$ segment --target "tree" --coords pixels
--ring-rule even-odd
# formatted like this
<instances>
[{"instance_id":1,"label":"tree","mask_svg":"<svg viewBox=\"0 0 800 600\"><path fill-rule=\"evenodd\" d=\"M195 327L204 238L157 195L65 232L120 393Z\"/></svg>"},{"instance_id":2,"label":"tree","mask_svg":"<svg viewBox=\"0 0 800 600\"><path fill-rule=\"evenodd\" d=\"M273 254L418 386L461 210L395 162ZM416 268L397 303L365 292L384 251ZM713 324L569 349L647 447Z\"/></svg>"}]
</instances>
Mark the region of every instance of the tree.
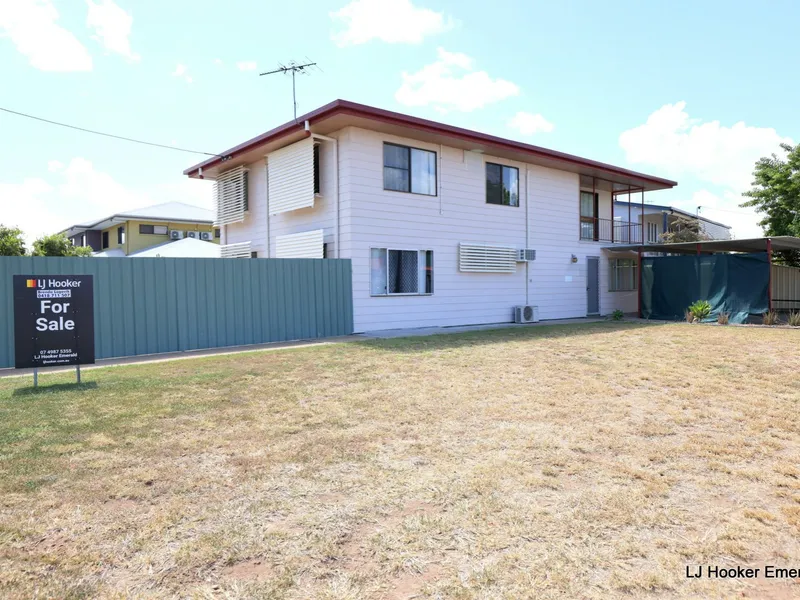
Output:
<instances>
[{"instance_id":1,"label":"tree","mask_svg":"<svg viewBox=\"0 0 800 600\"><path fill-rule=\"evenodd\" d=\"M90 247L73 246L70 240L64 234L54 234L47 236L43 236L34 241L32 256L39 256L68 257L84 257L91 256L92 252Z\"/></svg>"},{"instance_id":2,"label":"tree","mask_svg":"<svg viewBox=\"0 0 800 600\"><path fill-rule=\"evenodd\" d=\"M660 239L662 243L696 242L712 239L703 230L699 220L694 218L678 215L675 221L671 226L669 232L661 234Z\"/></svg>"},{"instance_id":3,"label":"tree","mask_svg":"<svg viewBox=\"0 0 800 600\"><path fill-rule=\"evenodd\" d=\"M24 256L26 251L24 243L23 234L20 229L12 227L6 227L0 223L0 256Z\"/></svg>"},{"instance_id":4,"label":"tree","mask_svg":"<svg viewBox=\"0 0 800 600\"><path fill-rule=\"evenodd\" d=\"M755 163L753 187L742 195L748 198L741 206L754 208L765 216L759 223L767 236L777 236L781 235L800 236L800 145L781 144L781 148L787 153L785 161L774 154L769 157L763 157ZM783 262L800 267L800 251L778 252L776 257Z\"/></svg>"}]
</instances>

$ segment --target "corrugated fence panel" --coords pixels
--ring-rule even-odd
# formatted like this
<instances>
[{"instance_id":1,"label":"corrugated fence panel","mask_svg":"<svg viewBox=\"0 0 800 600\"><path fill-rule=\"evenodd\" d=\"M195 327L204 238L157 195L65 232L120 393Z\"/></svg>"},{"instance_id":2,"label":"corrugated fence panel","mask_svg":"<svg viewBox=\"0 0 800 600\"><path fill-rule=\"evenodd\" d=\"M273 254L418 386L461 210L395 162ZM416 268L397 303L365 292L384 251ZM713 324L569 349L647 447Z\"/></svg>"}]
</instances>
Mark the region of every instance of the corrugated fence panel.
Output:
<instances>
[{"instance_id":1,"label":"corrugated fence panel","mask_svg":"<svg viewBox=\"0 0 800 600\"><path fill-rule=\"evenodd\" d=\"M772 288L773 308L777 310L800 310L800 268L793 267L782 265L771 265L772 281Z\"/></svg>"},{"instance_id":2,"label":"corrugated fence panel","mask_svg":"<svg viewBox=\"0 0 800 600\"><path fill-rule=\"evenodd\" d=\"M0 368L14 367L13 293L12 276L16 274L46 275L89 274L94 275L96 358L106 358L345 335L353 332L352 271L350 261L341 259L266 259L100 258L0 257Z\"/></svg>"}]
</instances>

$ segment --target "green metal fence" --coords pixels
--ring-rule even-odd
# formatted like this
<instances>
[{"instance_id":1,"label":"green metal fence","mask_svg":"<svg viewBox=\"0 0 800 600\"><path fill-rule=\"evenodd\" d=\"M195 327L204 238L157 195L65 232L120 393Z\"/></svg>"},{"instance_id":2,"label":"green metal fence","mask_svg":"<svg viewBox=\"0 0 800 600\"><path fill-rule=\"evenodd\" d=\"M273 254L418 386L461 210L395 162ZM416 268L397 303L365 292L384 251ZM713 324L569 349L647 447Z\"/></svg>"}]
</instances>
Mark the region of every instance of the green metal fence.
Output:
<instances>
[{"instance_id":1,"label":"green metal fence","mask_svg":"<svg viewBox=\"0 0 800 600\"><path fill-rule=\"evenodd\" d=\"M13 275L90 274L94 276L95 338L96 358L106 358L344 335L353 332L352 277L350 260L340 259L256 259L0 257L0 368L14 367Z\"/></svg>"}]
</instances>

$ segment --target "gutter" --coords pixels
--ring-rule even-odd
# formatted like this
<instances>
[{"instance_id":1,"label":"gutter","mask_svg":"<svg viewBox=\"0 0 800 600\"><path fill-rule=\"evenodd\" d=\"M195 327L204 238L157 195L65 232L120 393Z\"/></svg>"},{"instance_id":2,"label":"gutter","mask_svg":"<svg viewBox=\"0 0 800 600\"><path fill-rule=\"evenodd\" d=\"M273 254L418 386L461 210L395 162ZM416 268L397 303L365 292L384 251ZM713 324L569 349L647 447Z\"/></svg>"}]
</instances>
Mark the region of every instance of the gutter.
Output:
<instances>
[{"instance_id":1,"label":"gutter","mask_svg":"<svg viewBox=\"0 0 800 600\"><path fill-rule=\"evenodd\" d=\"M221 153L229 160L239 154L253 150L263 145L293 133L297 133L304 130L306 121L319 120L339 114L346 114L460 139L474 143L482 144L535 155L551 160L565 162L613 174L630 179L636 179L667 187L675 187L677 182L640 173L592 160L548 149L448 125L343 100L336 100L299 118L297 122L289 122ZM183 171L184 175L191 177L200 175L200 169L206 169L224 162L222 158L214 157Z\"/></svg>"}]
</instances>

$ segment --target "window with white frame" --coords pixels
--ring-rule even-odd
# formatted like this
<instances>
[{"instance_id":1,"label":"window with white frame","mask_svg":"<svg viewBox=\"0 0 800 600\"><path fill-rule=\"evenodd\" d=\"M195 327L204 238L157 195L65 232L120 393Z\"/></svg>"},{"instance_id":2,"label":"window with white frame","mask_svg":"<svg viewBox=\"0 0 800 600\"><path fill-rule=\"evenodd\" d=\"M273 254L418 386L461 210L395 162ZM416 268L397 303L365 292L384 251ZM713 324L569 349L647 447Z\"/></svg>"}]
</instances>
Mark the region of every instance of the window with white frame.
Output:
<instances>
[{"instance_id":1,"label":"window with white frame","mask_svg":"<svg viewBox=\"0 0 800 600\"><path fill-rule=\"evenodd\" d=\"M375 296L398 295L429 295L433 293L433 250L405 250L386 248L371 248L370 253L371 295Z\"/></svg>"},{"instance_id":2,"label":"window with white frame","mask_svg":"<svg viewBox=\"0 0 800 600\"><path fill-rule=\"evenodd\" d=\"M437 183L436 154L435 152L388 143L384 144L384 189L388 190L435 196Z\"/></svg>"},{"instance_id":3,"label":"window with white frame","mask_svg":"<svg viewBox=\"0 0 800 600\"><path fill-rule=\"evenodd\" d=\"M609 291L635 291L638 287L638 270L637 259L609 259Z\"/></svg>"}]
</instances>

